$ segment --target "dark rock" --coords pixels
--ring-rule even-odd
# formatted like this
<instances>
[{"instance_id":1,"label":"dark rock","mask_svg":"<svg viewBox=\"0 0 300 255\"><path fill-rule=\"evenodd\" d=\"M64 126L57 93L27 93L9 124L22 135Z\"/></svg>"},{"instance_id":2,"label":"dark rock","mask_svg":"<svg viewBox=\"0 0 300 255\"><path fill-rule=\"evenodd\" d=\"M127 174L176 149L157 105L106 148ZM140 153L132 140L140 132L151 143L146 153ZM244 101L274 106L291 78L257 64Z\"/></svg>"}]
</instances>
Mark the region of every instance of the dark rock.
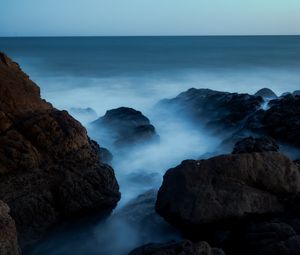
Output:
<instances>
[{"instance_id":1,"label":"dark rock","mask_svg":"<svg viewBox=\"0 0 300 255\"><path fill-rule=\"evenodd\" d=\"M171 242L163 244L153 244L155 243L145 245L138 248L129 253L129 255L225 255L223 251L219 249L215 248L211 248L209 244L205 242L192 243L191 241L185 240L184 241L178 242Z\"/></svg>"},{"instance_id":2,"label":"dark rock","mask_svg":"<svg viewBox=\"0 0 300 255\"><path fill-rule=\"evenodd\" d=\"M240 230L235 232L235 236L233 236L232 242L229 242L226 248L226 252L229 254L252 255L252 254L265 255L295 255L299 254L300 242L300 236L296 234L293 228L289 225L283 222L276 220L271 221L251 223L250 221L247 225L241 226Z\"/></svg>"},{"instance_id":3,"label":"dark rock","mask_svg":"<svg viewBox=\"0 0 300 255\"><path fill-rule=\"evenodd\" d=\"M129 145L154 141L158 139L154 126L150 123L149 119L143 115L140 111L137 111L131 108L123 107L107 111L105 115L92 123L92 127L95 129L104 129L104 134L110 136L108 140L112 140L115 147ZM109 132L106 131L109 130Z\"/></svg>"},{"instance_id":4,"label":"dark rock","mask_svg":"<svg viewBox=\"0 0 300 255\"><path fill-rule=\"evenodd\" d=\"M287 157L277 152L265 152L261 153L248 153L218 156L207 160L202 160L198 161L192 160L183 161L180 165L167 171L164 177L163 183L158 193L156 208L157 212L168 221L181 229L185 231L198 231L200 225L216 223L229 220L240 219L246 216L253 215L259 215L282 212L284 208L284 203L282 199L298 193L300 189L300 174L297 166Z\"/></svg>"},{"instance_id":5,"label":"dark rock","mask_svg":"<svg viewBox=\"0 0 300 255\"><path fill-rule=\"evenodd\" d=\"M300 96L294 96L290 94L275 100L270 101L269 104L270 108L265 111L259 111L249 118L246 123L244 129L248 129L254 132L259 133L263 133L268 135L280 142L286 143L296 147L300 147Z\"/></svg>"},{"instance_id":6,"label":"dark rock","mask_svg":"<svg viewBox=\"0 0 300 255\"><path fill-rule=\"evenodd\" d=\"M293 92L293 95L296 96L300 96L300 90L297 90Z\"/></svg>"},{"instance_id":7,"label":"dark rock","mask_svg":"<svg viewBox=\"0 0 300 255\"><path fill-rule=\"evenodd\" d=\"M271 89L267 88L262 88L264 89L261 89L254 94L256 96L261 96L262 98L271 99L277 98L277 96Z\"/></svg>"},{"instance_id":8,"label":"dark rock","mask_svg":"<svg viewBox=\"0 0 300 255\"><path fill-rule=\"evenodd\" d=\"M239 141L235 144L232 154L246 153L259 152L271 151L275 151L275 152L279 150L279 146L276 143L274 139L267 137L255 138L250 136Z\"/></svg>"},{"instance_id":9,"label":"dark rock","mask_svg":"<svg viewBox=\"0 0 300 255\"><path fill-rule=\"evenodd\" d=\"M19 255L20 253L17 240L17 234L14 220L10 217L9 213L9 209L8 205L4 203L0 200L0 254L3 255Z\"/></svg>"},{"instance_id":10,"label":"dark rock","mask_svg":"<svg viewBox=\"0 0 300 255\"><path fill-rule=\"evenodd\" d=\"M15 221L20 241L23 246L35 239L39 239L45 230L63 218L67 218L90 212L106 212L115 207L120 197L119 188L112 168L100 162L97 147L89 138L86 131L80 123L73 118L65 111L59 111L50 104L40 98L39 87L29 79L27 75L22 72L18 65L1 53L0 70L0 185L0 199L9 205L11 211L11 215Z\"/></svg>"},{"instance_id":11,"label":"dark rock","mask_svg":"<svg viewBox=\"0 0 300 255\"><path fill-rule=\"evenodd\" d=\"M262 97L245 94L222 92L206 89L198 89L192 88L182 93L175 98L161 101L158 106L161 108L171 107L176 110L179 115L188 116L200 123L206 124L207 127L223 132L225 127L227 131L239 128L245 118L260 108L263 101Z\"/></svg>"}]
</instances>

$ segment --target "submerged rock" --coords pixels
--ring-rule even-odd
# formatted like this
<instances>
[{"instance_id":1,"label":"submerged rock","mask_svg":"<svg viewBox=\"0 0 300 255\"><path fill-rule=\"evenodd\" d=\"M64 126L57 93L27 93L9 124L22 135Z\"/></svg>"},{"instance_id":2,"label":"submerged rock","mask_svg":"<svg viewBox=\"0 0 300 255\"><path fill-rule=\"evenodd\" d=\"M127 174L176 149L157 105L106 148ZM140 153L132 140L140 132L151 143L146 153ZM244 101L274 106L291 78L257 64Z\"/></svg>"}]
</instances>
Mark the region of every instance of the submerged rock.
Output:
<instances>
[{"instance_id":1,"label":"submerged rock","mask_svg":"<svg viewBox=\"0 0 300 255\"><path fill-rule=\"evenodd\" d=\"M276 143L274 139L268 137L264 137L256 138L250 136L239 141L235 144L232 154L247 153L256 152L273 151L279 151L279 147Z\"/></svg>"},{"instance_id":2,"label":"submerged rock","mask_svg":"<svg viewBox=\"0 0 300 255\"><path fill-rule=\"evenodd\" d=\"M0 200L0 254L3 255L19 255L20 253L17 240L17 234L14 220L10 217L9 213L9 209L8 205L4 203Z\"/></svg>"},{"instance_id":3,"label":"submerged rock","mask_svg":"<svg viewBox=\"0 0 300 255\"><path fill-rule=\"evenodd\" d=\"M209 244L205 242L192 243L191 241L185 240L184 241L176 242L171 242L163 244L156 244L154 243L145 245L138 248L129 253L129 255L225 255L223 251L219 249L215 248L211 248Z\"/></svg>"},{"instance_id":4,"label":"submerged rock","mask_svg":"<svg viewBox=\"0 0 300 255\"><path fill-rule=\"evenodd\" d=\"M264 152L262 153L248 153L228 155L224 155L204 160L188 160L184 161L178 166L167 171L164 177L163 183L158 193L156 208L157 212L161 215L168 221L181 229L189 231L198 231L200 225L216 223L229 220L238 219L251 215L259 215L283 212L284 208L284 203L282 198L297 194L300 190L300 174L297 165L287 157L277 152Z\"/></svg>"},{"instance_id":5,"label":"submerged rock","mask_svg":"<svg viewBox=\"0 0 300 255\"><path fill-rule=\"evenodd\" d=\"M267 88L262 88L264 89L261 89L254 94L256 96L261 96L262 98L271 99L277 98L277 96L271 89Z\"/></svg>"},{"instance_id":6,"label":"submerged rock","mask_svg":"<svg viewBox=\"0 0 300 255\"><path fill-rule=\"evenodd\" d=\"M92 127L97 131L102 129L103 134L109 136L108 140L112 140L115 147L124 146L155 141L159 138L156 133L155 128L150 122L148 118L144 116L141 112L131 108L123 107L107 111L105 115L92 123Z\"/></svg>"},{"instance_id":7,"label":"submerged rock","mask_svg":"<svg viewBox=\"0 0 300 255\"><path fill-rule=\"evenodd\" d=\"M113 169L100 161L97 147L89 138L83 126L65 111L59 111L40 97L39 87L24 74L18 65L1 52L0 57L0 180L0 199L9 205L12 217L16 223L17 229L22 245L39 238L44 231L61 219L83 214L89 212L106 212L115 207L120 197L118 184L115 178Z\"/></svg>"}]
</instances>

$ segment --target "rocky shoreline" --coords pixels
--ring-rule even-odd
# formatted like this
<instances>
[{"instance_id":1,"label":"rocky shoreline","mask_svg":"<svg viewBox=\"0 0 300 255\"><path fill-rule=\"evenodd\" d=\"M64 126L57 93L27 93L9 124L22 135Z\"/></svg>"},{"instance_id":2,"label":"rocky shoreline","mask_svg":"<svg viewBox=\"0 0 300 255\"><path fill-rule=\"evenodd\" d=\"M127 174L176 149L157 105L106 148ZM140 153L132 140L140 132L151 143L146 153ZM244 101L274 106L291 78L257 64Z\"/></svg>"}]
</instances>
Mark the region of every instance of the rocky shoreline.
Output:
<instances>
[{"instance_id":1,"label":"rocky shoreline","mask_svg":"<svg viewBox=\"0 0 300 255\"><path fill-rule=\"evenodd\" d=\"M182 240L165 243L146 244L133 250L129 255L162 255L171 254L202 255L253 255L300 255L300 195L300 155L290 159L282 149L285 145L300 150L300 97L298 92L288 93L279 97L269 89L261 89L255 95L232 93L192 88L172 99L161 100L154 109L164 113L175 110L178 116L206 129L211 133L224 139L219 147L233 152L198 160L183 159L182 163L166 172L159 191L151 190L139 196L119 213L128 218L137 211L140 231L155 226L163 225L166 231L170 231L167 222L182 234ZM110 151L101 147L89 137L85 128L66 111L59 111L40 97L39 87L21 70L19 66L4 54L0 54L0 254L17 255L26 247L37 241L57 223L93 213L108 215L116 206L120 198L119 186L112 167L104 163L113 160ZM154 143L159 144L159 135L149 119L139 111L126 107L108 110L105 115L92 123L90 127L99 131L99 139L110 139L112 148L121 152L132 146ZM91 108L72 110L76 113L97 116Z\"/></svg>"}]
</instances>

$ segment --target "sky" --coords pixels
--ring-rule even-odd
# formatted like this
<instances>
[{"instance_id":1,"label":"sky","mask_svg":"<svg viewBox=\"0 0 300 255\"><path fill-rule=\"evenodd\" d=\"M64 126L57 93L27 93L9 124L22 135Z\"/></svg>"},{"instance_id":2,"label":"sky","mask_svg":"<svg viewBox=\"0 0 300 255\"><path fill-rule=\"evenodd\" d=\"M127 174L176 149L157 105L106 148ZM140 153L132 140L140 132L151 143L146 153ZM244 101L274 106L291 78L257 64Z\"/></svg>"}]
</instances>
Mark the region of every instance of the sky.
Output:
<instances>
[{"instance_id":1,"label":"sky","mask_svg":"<svg viewBox=\"0 0 300 255\"><path fill-rule=\"evenodd\" d=\"M0 0L0 36L98 36L151 35L247 35L300 34L300 0Z\"/></svg>"}]
</instances>

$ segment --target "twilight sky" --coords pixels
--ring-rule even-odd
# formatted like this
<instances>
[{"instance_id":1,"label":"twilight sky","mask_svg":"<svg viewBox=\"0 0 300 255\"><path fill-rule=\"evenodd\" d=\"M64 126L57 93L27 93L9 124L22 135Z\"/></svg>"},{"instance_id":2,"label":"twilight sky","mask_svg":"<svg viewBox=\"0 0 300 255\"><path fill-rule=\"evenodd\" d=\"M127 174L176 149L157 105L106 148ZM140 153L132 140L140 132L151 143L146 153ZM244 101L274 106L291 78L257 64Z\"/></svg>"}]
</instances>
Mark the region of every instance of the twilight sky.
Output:
<instances>
[{"instance_id":1,"label":"twilight sky","mask_svg":"<svg viewBox=\"0 0 300 255\"><path fill-rule=\"evenodd\" d=\"M273 34L300 34L300 0L0 0L0 36L61 36L84 35L184 35L194 35Z\"/></svg>"}]
</instances>

